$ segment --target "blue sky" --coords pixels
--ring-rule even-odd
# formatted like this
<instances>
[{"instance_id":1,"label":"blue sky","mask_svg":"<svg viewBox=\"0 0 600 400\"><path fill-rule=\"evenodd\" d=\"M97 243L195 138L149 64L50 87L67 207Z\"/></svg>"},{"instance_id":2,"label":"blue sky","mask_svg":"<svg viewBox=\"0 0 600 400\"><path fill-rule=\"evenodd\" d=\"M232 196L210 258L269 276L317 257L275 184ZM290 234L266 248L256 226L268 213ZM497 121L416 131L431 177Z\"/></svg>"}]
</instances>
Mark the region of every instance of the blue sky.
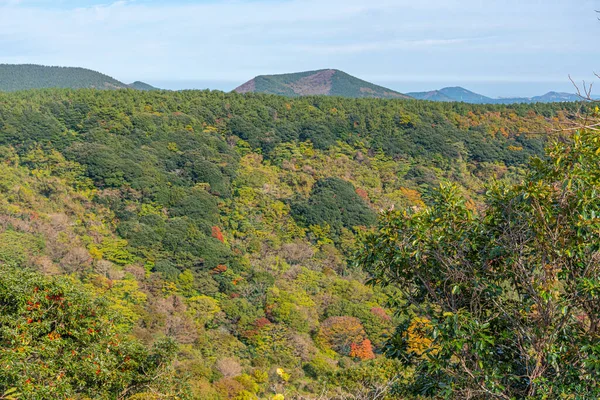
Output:
<instances>
[{"instance_id":1,"label":"blue sky","mask_svg":"<svg viewBox=\"0 0 600 400\"><path fill-rule=\"evenodd\" d=\"M600 9L600 0L308 0L154 1L0 0L0 63L34 63L52 65L80 66L98 70L126 82L141 80L168 88L213 88L229 90L258 74L284 73L325 68L337 68L357 76L404 92L458 85L492 96L531 96L552 90L573 91L568 78L569 73L577 80L595 81L593 71L600 71L600 54L598 42L600 23L594 10Z\"/></svg>"}]
</instances>

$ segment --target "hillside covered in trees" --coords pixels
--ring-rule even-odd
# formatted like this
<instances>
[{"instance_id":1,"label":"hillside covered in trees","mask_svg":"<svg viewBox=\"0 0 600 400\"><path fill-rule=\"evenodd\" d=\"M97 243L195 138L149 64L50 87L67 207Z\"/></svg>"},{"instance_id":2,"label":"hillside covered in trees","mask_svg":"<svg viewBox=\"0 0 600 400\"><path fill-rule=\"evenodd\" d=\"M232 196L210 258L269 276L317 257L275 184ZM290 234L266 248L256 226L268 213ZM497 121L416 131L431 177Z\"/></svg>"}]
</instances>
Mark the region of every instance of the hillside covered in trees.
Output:
<instances>
[{"instance_id":1,"label":"hillside covered in trees","mask_svg":"<svg viewBox=\"0 0 600 400\"><path fill-rule=\"evenodd\" d=\"M362 242L374 229L379 211L394 209L420 210L435 204L429 195L440 184L451 183L470 212L477 212L486 197L485 182L515 183L525 176L525 164L531 156L541 156L556 127L566 123L581 104L489 105L327 97L288 98L270 95L194 91L172 92L42 90L0 94L0 392L26 399L91 397L95 398L304 399L393 399L406 392L426 366L384 356L397 328L414 320L388 301L391 296L403 304L402 286L367 286L368 274L352 261ZM412 325L414 332L404 338L415 349L425 343L419 325Z\"/></svg>"},{"instance_id":2,"label":"hillside covered in trees","mask_svg":"<svg viewBox=\"0 0 600 400\"><path fill-rule=\"evenodd\" d=\"M47 66L28 64L0 64L0 91L7 91L9 92L23 90L49 88L69 88L74 89L85 88L108 89L125 89L129 88L139 90L157 90L153 87L145 83L137 81L130 85L125 84L107 75L89 69L72 67Z\"/></svg>"},{"instance_id":3,"label":"hillside covered in trees","mask_svg":"<svg viewBox=\"0 0 600 400\"><path fill-rule=\"evenodd\" d=\"M341 71L333 69L324 69L322 70L273 75L260 75L238 87L234 91L240 93L261 93L281 95L292 97L316 95L338 96L352 98L375 98L406 99L410 97L393 90L367 82Z\"/></svg>"}]
</instances>

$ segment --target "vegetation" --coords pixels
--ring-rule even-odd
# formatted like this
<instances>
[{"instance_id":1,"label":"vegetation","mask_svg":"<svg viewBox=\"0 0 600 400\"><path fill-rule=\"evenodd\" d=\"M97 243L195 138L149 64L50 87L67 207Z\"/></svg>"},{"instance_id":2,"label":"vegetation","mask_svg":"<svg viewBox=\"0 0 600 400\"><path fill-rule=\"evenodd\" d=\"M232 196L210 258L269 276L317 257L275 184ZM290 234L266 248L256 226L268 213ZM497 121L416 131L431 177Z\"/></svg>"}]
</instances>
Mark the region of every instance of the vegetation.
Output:
<instances>
[{"instance_id":1,"label":"vegetation","mask_svg":"<svg viewBox=\"0 0 600 400\"><path fill-rule=\"evenodd\" d=\"M406 320L398 328L386 351L389 355L415 367L415 376L406 387L408 393L433 398L536 398L598 398L600 391L598 384L600 346L598 245L600 241L598 226L600 173L598 162L599 134L595 131L582 131L550 147L547 160L535 159L524 182L516 185L492 184L484 198L485 207L479 212L469 208L455 186L444 186L432 196L429 206L417 211L389 212L381 219L379 227L368 239L359 261L370 271L374 283L399 289L397 312Z\"/></svg>"},{"instance_id":2,"label":"vegetation","mask_svg":"<svg viewBox=\"0 0 600 400\"><path fill-rule=\"evenodd\" d=\"M419 314L420 321L404 313L395 314L386 299L398 296L398 287L366 286L367 273L349 263L363 236L371 230L377 212L391 208L425 210L434 187L448 180L465 199L466 214L475 221L475 210L485 198L483 183L493 178L509 184L524 176L524 162L532 155L541 155L553 128L581 106L571 104L488 106L330 97L287 98L267 95L208 92L105 91L83 90L42 90L0 94L0 319L0 358L11 368L0 368L0 392L21 398L84 397L181 398L226 399L394 398L423 374L422 365L383 357L396 326L408 326L411 347L423 360L430 353L427 332L434 322L430 314Z\"/></svg>"},{"instance_id":3,"label":"vegetation","mask_svg":"<svg viewBox=\"0 0 600 400\"><path fill-rule=\"evenodd\" d=\"M83 88L112 89L123 89L130 88L138 90L156 90L153 87L142 82L138 82L128 85L118 81L113 78L98 72L83 68L48 66L25 64L21 65L7 64L0 64L0 91L6 91L10 92L14 91L45 88L70 88L74 89Z\"/></svg>"},{"instance_id":4,"label":"vegetation","mask_svg":"<svg viewBox=\"0 0 600 400\"><path fill-rule=\"evenodd\" d=\"M150 396L152 392L159 391L175 397L183 393L170 370L177 344L171 339L157 340L151 352L140 343L127 337L119 326L119 316L110 310L106 303L107 299L90 297L89 292L69 278L46 278L34 273L2 265L0 277L0 358L2 386L17 389L18 395L27 398L65 398L84 395L91 398L104 399L146 394Z\"/></svg>"}]
</instances>

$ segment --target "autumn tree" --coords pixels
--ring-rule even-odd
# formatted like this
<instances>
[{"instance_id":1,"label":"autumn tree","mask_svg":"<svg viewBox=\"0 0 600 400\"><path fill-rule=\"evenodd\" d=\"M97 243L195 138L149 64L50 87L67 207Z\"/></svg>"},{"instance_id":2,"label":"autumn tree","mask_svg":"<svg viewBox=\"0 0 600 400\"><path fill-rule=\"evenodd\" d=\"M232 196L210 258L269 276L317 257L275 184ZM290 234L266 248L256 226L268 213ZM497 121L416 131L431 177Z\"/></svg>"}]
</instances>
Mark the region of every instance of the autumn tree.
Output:
<instances>
[{"instance_id":1,"label":"autumn tree","mask_svg":"<svg viewBox=\"0 0 600 400\"><path fill-rule=\"evenodd\" d=\"M359 357L359 353L368 353L368 350L362 346L367 338L362 324L356 317L341 316L339 317L331 317L322 322L317 338L337 352L344 355L350 355L354 348L354 356ZM367 346L370 347L370 341Z\"/></svg>"}]
</instances>

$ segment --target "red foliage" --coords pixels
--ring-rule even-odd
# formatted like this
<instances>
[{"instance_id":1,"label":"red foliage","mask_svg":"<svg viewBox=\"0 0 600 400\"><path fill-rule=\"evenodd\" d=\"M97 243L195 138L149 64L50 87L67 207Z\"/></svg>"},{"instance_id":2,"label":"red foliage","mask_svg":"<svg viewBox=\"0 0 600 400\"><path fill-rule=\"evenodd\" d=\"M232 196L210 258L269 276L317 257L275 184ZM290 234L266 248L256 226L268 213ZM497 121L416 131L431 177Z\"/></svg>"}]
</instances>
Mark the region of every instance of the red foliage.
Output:
<instances>
[{"instance_id":1,"label":"red foliage","mask_svg":"<svg viewBox=\"0 0 600 400\"><path fill-rule=\"evenodd\" d=\"M375 307L371 308L371 313L377 316L386 321L391 321L391 317L387 314L383 308L379 307Z\"/></svg>"},{"instance_id":2,"label":"red foliage","mask_svg":"<svg viewBox=\"0 0 600 400\"><path fill-rule=\"evenodd\" d=\"M271 323L272 322L267 319L268 318L263 317L259 318L255 321L254 322L254 326L258 329L260 329L267 325L270 325Z\"/></svg>"},{"instance_id":3,"label":"red foliage","mask_svg":"<svg viewBox=\"0 0 600 400\"><path fill-rule=\"evenodd\" d=\"M374 359L375 355L373 351L371 341L368 339L364 339L360 344L352 343L351 348L349 355L352 357L358 358L361 360L365 360Z\"/></svg>"},{"instance_id":4,"label":"red foliage","mask_svg":"<svg viewBox=\"0 0 600 400\"><path fill-rule=\"evenodd\" d=\"M227 266L221 264L211 270L215 274L219 274L223 273L228 270Z\"/></svg>"},{"instance_id":5,"label":"red foliage","mask_svg":"<svg viewBox=\"0 0 600 400\"><path fill-rule=\"evenodd\" d=\"M223 234L219 227L217 226L213 226L212 229L212 237L213 237L222 242L224 242L224 239Z\"/></svg>"},{"instance_id":6,"label":"red foliage","mask_svg":"<svg viewBox=\"0 0 600 400\"><path fill-rule=\"evenodd\" d=\"M334 317L330 317L323 322L320 327L318 338L340 354L348 355L352 349L352 345L358 343L363 343L366 338L366 334L362 324L357 318L348 316L338 316Z\"/></svg>"},{"instance_id":7,"label":"red foliage","mask_svg":"<svg viewBox=\"0 0 600 400\"><path fill-rule=\"evenodd\" d=\"M365 190L361 188L357 188L355 191L357 195L361 197L362 198L367 201L369 200L368 195L368 194Z\"/></svg>"},{"instance_id":8,"label":"red foliage","mask_svg":"<svg viewBox=\"0 0 600 400\"><path fill-rule=\"evenodd\" d=\"M244 337L249 339L257 335L263 327L273 324L272 323L268 318L262 317L257 319L256 319L253 324L254 328L246 331L243 334Z\"/></svg>"}]
</instances>

